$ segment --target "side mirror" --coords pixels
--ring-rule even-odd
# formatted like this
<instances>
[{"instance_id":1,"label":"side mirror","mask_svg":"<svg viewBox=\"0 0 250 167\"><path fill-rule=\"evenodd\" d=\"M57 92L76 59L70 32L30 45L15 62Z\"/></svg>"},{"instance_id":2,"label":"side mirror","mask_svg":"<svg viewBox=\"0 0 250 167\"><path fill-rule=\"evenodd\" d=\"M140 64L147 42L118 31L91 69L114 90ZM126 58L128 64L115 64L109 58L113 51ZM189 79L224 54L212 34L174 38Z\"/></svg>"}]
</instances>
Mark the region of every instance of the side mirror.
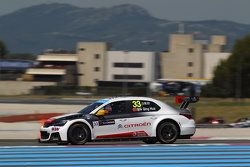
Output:
<instances>
[{"instance_id":1,"label":"side mirror","mask_svg":"<svg viewBox=\"0 0 250 167\"><path fill-rule=\"evenodd\" d=\"M94 115L99 116L103 116L109 113L108 112L107 110L102 110L104 109L100 110Z\"/></svg>"}]
</instances>

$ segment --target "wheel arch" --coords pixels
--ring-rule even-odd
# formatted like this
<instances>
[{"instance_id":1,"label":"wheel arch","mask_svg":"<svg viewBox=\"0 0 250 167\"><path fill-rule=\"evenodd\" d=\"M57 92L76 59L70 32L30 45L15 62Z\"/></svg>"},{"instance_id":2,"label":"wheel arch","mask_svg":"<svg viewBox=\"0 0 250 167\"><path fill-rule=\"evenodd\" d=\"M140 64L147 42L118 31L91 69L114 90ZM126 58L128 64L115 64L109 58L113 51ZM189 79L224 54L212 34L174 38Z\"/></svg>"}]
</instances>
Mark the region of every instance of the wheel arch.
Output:
<instances>
[{"instance_id":1,"label":"wheel arch","mask_svg":"<svg viewBox=\"0 0 250 167\"><path fill-rule=\"evenodd\" d=\"M157 136L156 131L157 133L157 130L161 124L166 122L170 122L174 124L175 124L178 129L178 137L179 137L181 133L181 129L180 126L177 121L171 118L165 118L161 120L160 120L154 128L154 136Z\"/></svg>"},{"instance_id":2,"label":"wheel arch","mask_svg":"<svg viewBox=\"0 0 250 167\"><path fill-rule=\"evenodd\" d=\"M72 121L68 126L66 134L67 136L67 141L68 139L68 132L71 126L75 125L76 124L82 124L86 125L90 133L90 137L89 140L92 140L92 137L93 133L91 125L85 120L81 119L77 119L77 120Z\"/></svg>"}]
</instances>

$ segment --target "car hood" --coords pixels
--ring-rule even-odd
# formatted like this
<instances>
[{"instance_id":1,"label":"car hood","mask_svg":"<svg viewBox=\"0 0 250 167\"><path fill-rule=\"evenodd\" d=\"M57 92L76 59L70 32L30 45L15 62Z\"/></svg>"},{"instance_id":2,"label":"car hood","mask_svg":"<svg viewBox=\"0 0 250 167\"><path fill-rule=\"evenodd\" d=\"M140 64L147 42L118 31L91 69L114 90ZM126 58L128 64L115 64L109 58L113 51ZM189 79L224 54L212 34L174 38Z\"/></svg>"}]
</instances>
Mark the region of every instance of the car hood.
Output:
<instances>
[{"instance_id":1,"label":"car hood","mask_svg":"<svg viewBox=\"0 0 250 167\"><path fill-rule=\"evenodd\" d=\"M54 119L59 120L63 119L64 120L70 120L79 118L83 118L85 116L83 114L79 113L74 113L70 114L66 114L59 116L53 117Z\"/></svg>"}]
</instances>

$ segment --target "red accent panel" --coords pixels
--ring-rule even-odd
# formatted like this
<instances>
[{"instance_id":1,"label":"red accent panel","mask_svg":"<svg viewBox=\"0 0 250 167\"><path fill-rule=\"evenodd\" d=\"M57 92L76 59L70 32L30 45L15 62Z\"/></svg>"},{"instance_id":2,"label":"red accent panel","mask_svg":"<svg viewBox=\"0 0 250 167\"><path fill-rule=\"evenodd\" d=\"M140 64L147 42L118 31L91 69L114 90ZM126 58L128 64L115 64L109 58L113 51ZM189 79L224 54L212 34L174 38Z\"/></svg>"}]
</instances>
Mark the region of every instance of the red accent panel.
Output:
<instances>
[{"instance_id":1,"label":"red accent panel","mask_svg":"<svg viewBox=\"0 0 250 167\"><path fill-rule=\"evenodd\" d=\"M182 103L184 99L186 96L176 96L175 99L175 103L178 104Z\"/></svg>"},{"instance_id":2,"label":"red accent panel","mask_svg":"<svg viewBox=\"0 0 250 167\"><path fill-rule=\"evenodd\" d=\"M128 132L115 134L107 135L103 135L95 137L98 139L105 138L103 139L108 138L120 138L135 137L143 137L150 136L144 131L137 131L133 132Z\"/></svg>"}]
</instances>

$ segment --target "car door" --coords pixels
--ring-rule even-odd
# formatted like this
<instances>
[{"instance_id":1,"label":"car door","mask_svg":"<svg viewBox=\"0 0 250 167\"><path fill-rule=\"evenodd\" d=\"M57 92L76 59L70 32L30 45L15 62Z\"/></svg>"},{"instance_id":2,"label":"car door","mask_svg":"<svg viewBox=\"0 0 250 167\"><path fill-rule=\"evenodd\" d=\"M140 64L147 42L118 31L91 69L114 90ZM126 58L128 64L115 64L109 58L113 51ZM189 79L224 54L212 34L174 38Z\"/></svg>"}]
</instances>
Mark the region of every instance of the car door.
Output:
<instances>
[{"instance_id":1,"label":"car door","mask_svg":"<svg viewBox=\"0 0 250 167\"><path fill-rule=\"evenodd\" d=\"M141 100L134 99L127 102L128 103L127 106L130 107L129 112L130 112L129 117L123 125L123 132L132 133L132 136L130 137L145 137L152 136L153 132L152 131L154 122L157 118L157 114L153 114L158 111L160 108L158 105L153 102L149 101ZM121 129L122 128L118 129L121 130Z\"/></svg>"},{"instance_id":2,"label":"car door","mask_svg":"<svg viewBox=\"0 0 250 167\"><path fill-rule=\"evenodd\" d=\"M97 139L104 139L117 138L121 138L125 136L127 136L123 134L123 130L120 129L122 125L126 122L129 117L129 115L127 105L127 101L116 101L118 102L113 102L106 105L101 109L107 111L107 114L103 116L99 116L97 120L93 121L93 126L94 138Z\"/></svg>"}]
</instances>

